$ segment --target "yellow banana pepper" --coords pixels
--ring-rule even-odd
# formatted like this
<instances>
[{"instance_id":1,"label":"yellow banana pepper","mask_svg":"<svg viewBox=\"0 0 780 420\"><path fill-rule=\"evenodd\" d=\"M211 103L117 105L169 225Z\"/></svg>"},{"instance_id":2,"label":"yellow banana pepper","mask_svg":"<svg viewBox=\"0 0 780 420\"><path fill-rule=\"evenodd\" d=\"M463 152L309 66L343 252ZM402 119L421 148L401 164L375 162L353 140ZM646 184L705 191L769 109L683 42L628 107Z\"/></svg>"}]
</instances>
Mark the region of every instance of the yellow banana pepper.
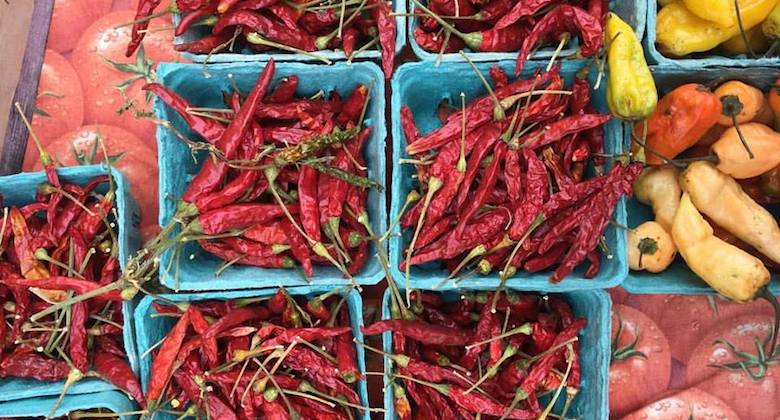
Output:
<instances>
[{"instance_id":1,"label":"yellow banana pepper","mask_svg":"<svg viewBox=\"0 0 780 420\"><path fill-rule=\"evenodd\" d=\"M715 290L726 297L739 302L747 302L753 300L761 288L770 281L770 273L758 258L716 237L712 228L692 203L690 196L686 193L682 196L672 229L672 236L680 254L690 269Z\"/></svg>"},{"instance_id":2,"label":"yellow banana pepper","mask_svg":"<svg viewBox=\"0 0 780 420\"><path fill-rule=\"evenodd\" d=\"M715 23L721 26L728 26L737 25L737 17L734 0L683 0L685 7L692 13L701 18ZM752 14L757 12L761 12L766 9L767 0L738 0L739 11L743 21Z\"/></svg>"},{"instance_id":3,"label":"yellow banana pepper","mask_svg":"<svg viewBox=\"0 0 780 420\"><path fill-rule=\"evenodd\" d=\"M723 25L701 18L688 9L683 1L676 1L660 9L656 21L656 41L660 50L666 54L677 56L682 56L697 52L708 51L737 35L740 35L740 27L736 20L736 10L732 8L730 15L734 16L734 21L728 25ZM742 28L746 31L760 24L770 13L777 4L779 0L753 0L749 2L745 1L745 6L740 8L740 13ZM701 2L709 5L709 0Z\"/></svg>"},{"instance_id":4,"label":"yellow banana pepper","mask_svg":"<svg viewBox=\"0 0 780 420\"><path fill-rule=\"evenodd\" d=\"M607 57L610 71L608 75L607 98L609 108L614 115L620 118L632 120L642 119L650 115L655 109L658 99L657 92L653 77L645 59L643 50L635 33L629 25L612 12L608 14L605 32L605 37L607 45Z\"/></svg>"},{"instance_id":5,"label":"yellow banana pepper","mask_svg":"<svg viewBox=\"0 0 780 420\"><path fill-rule=\"evenodd\" d=\"M763 31L761 26L757 26L745 32L746 33L744 38L741 33L736 35L723 43L720 47L722 51L729 55L749 54L752 49L752 53L764 53L769 47L769 41ZM750 47L745 42L745 36L747 37Z\"/></svg>"},{"instance_id":6,"label":"yellow banana pepper","mask_svg":"<svg viewBox=\"0 0 780 420\"><path fill-rule=\"evenodd\" d=\"M697 208L719 226L753 247L767 257L776 262L780 262L780 228L774 217L763 207L755 202L750 196L745 193L737 182L730 176L720 171L710 162L699 161L690 164L680 177L680 185L683 191L687 193Z\"/></svg>"}]
</instances>

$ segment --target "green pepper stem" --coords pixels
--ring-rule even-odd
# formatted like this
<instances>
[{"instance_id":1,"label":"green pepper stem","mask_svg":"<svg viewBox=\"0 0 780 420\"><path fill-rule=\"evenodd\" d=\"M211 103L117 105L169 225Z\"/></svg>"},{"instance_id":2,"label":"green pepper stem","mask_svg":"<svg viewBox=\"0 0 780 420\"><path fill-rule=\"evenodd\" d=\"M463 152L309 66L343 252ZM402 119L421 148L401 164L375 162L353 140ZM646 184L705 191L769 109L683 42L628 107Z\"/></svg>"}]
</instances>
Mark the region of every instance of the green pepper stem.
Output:
<instances>
[{"instance_id":1,"label":"green pepper stem","mask_svg":"<svg viewBox=\"0 0 780 420\"><path fill-rule=\"evenodd\" d=\"M539 213L533 221L510 254L504 268L500 274L500 282L499 286L494 294L491 309L494 314L496 311L496 306L500 293L504 288L509 277L509 269L514 258L522 245L527 239L546 219L543 213Z\"/></svg>"},{"instance_id":2,"label":"green pepper stem","mask_svg":"<svg viewBox=\"0 0 780 420\"><path fill-rule=\"evenodd\" d=\"M525 323L506 332L506 333L495 336L489 339L468 345L464 348L468 349L480 346L491 343L491 342L509 337L519 334L530 335L532 332L532 328L530 323Z\"/></svg>"},{"instance_id":3,"label":"green pepper stem","mask_svg":"<svg viewBox=\"0 0 780 420\"><path fill-rule=\"evenodd\" d=\"M359 341L356 338L352 340L357 344L364 348L373 352L389 358L392 360L402 368L407 368L410 361L410 357L405 355L399 354L394 354L385 352L372 346L368 345L363 342Z\"/></svg>"},{"instance_id":4,"label":"green pepper stem","mask_svg":"<svg viewBox=\"0 0 780 420\"><path fill-rule=\"evenodd\" d=\"M411 258L418 238L422 228L423 227L426 214L434 194L443 186L443 181L435 177L431 177L428 182L428 189L420 216L413 237L406 254L405 278L406 282L406 297L407 307L411 305L410 296L411 291L410 278L410 268Z\"/></svg>"}]
</instances>

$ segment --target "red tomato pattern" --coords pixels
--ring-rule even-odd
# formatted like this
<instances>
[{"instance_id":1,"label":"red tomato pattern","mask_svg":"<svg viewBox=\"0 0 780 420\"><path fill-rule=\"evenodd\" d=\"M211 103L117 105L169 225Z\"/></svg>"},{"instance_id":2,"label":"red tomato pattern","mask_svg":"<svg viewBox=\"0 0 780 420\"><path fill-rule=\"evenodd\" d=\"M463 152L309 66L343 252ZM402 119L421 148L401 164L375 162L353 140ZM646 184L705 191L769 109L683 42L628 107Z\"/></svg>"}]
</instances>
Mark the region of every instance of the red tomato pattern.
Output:
<instances>
[{"instance_id":1,"label":"red tomato pattern","mask_svg":"<svg viewBox=\"0 0 780 420\"><path fill-rule=\"evenodd\" d=\"M615 305L613 309L612 324L612 358L609 375L610 412L618 417L640 407L668 388L671 372L671 360L669 342L653 321L639 310L623 305Z\"/></svg>"},{"instance_id":2,"label":"red tomato pattern","mask_svg":"<svg viewBox=\"0 0 780 420\"><path fill-rule=\"evenodd\" d=\"M32 121L33 130L44 147L50 142L67 132L77 128L82 125L84 118L84 98L79 78L74 68L68 60L60 54L53 50L46 50L39 80L38 94ZM30 145L25 161L29 163L30 159L37 160L38 156L37 150L31 140L27 140Z\"/></svg>"}]
</instances>

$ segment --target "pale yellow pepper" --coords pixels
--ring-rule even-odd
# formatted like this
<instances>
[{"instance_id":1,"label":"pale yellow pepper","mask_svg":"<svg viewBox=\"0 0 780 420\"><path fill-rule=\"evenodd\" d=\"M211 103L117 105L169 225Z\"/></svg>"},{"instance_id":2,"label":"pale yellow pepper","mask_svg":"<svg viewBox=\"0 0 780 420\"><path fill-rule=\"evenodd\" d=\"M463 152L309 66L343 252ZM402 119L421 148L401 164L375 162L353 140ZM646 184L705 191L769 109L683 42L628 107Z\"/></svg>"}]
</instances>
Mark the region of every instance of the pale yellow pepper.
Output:
<instances>
[{"instance_id":1,"label":"pale yellow pepper","mask_svg":"<svg viewBox=\"0 0 780 420\"><path fill-rule=\"evenodd\" d=\"M652 221L648 221L643 223L635 228L628 231L628 260L630 270L639 271L645 270L652 273L658 273L663 271L674 261L677 251L671 236L659 223Z\"/></svg>"},{"instance_id":2,"label":"pale yellow pepper","mask_svg":"<svg viewBox=\"0 0 780 420\"><path fill-rule=\"evenodd\" d=\"M724 241L715 236L712 228L695 207L688 194L683 194L672 228L672 236L680 254L690 269L715 290L727 298L740 302L747 302L753 300L761 288L770 281L770 273L759 259L735 246Z\"/></svg>"},{"instance_id":3,"label":"pale yellow pepper","mask_svg":"<svg viewBox=\"0 0 780 420\"><path fill-rule=\"evenodd\" d=\"M673 166L654 166L645 168L642 173L633 184L634 195L641 202L651 206L657 222L667 231L671 230L672 223L679 204L681 193L681 189L678 182L679 173Z\"/></svg>"},{"instance_id":4,"label":"pale yellow pepper","mask_svg":"<svg viewBox=\"0 0 780 420\"><path fill-rule=\"evenodd\" d=\"M687 9L683 1L676 1L664 7L658 13L656 23L656 42L663 53L675 56L684 56L692 53L708 51L727 41L740 33L740 27L735 20L731 25L722 25L702 18ZM753 0L740 10L742 28L746 31L760 24L769 14L777 4L779 0ZM730 13L736 15L735 10Z\"/></svg>"},{"instance_id":5,"label":"pale yellow pepper","mask_svg":"<svg viewBox=\"0 0 780 420\"><path fill-rule=\"evenodd\" d=\"M696 207L719 226L753 247L768 258L776 262L780 262L780 228L774 217L763 207L757 203L743 191L739 184L730 176L720 171L711 162L700 161L690 164L680 177L680 185L683 191L688 194Z\"/></svg>"}]
</instances>

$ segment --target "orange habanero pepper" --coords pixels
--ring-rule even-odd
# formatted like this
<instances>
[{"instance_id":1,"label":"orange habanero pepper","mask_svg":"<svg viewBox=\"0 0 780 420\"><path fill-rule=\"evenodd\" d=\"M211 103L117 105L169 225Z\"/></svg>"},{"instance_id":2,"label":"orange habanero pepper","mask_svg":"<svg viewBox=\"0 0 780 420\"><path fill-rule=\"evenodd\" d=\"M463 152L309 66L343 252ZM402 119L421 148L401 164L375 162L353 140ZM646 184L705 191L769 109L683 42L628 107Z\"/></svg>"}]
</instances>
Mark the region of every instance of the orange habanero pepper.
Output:
<instances>
[{"instance_id":1,"label":"orange habanero pepper","mask_svg":"<svg viewBox=\"0 0 780 420\"><path fill-rule=\"evenodd\" d=\"M692 83L680 86L668 93L659 101L656 109L647 121L646 152L647 163L653 165L664 164L663 158L672 159L685 150L692 146L714 126L717 122L722 110L722 106L717 96L706 87L702 85ZM642 138L645 122L639 122L634 129L634 135L638 138Z\"/></svg>"}]
</instances>

